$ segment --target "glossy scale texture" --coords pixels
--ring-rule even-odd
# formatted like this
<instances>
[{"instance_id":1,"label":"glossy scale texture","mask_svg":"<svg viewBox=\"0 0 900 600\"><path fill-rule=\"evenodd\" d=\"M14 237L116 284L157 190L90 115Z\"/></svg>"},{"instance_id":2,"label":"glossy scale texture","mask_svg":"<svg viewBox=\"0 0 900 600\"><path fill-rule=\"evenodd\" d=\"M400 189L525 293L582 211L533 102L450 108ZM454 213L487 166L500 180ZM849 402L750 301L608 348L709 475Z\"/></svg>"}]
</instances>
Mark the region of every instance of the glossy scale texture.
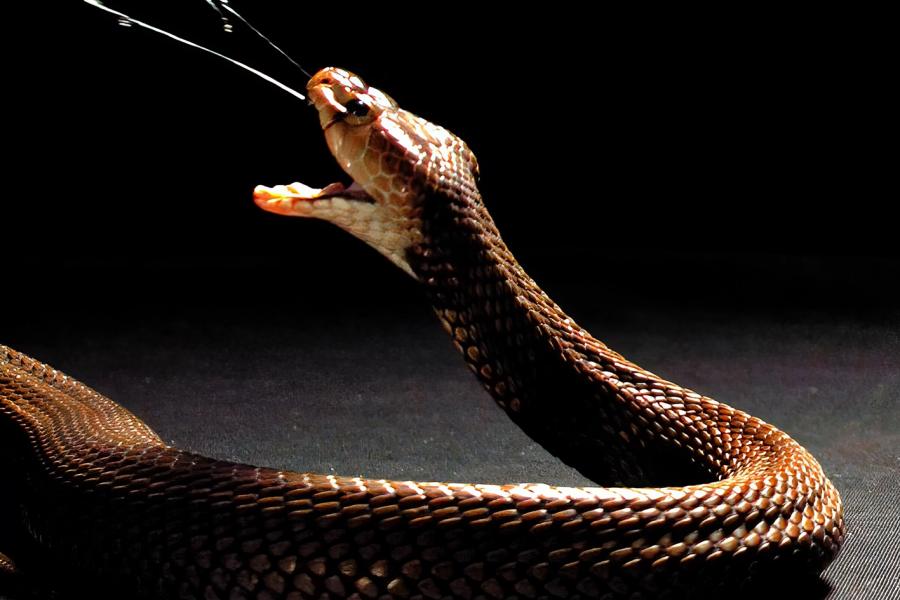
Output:
<instances>
[{"instance_id":1,"label":"glossy scale texture","mask_svg":"<svg viewBox=\"0 0 900 600\"><path fill-rule=\"evenodd\" d=\"M376 188L412 190L398 214L416 233L403 239L407 268L427 289L439 318L469 367L500 406L539 443L590 477L618 487L563 488L540 484L480 485L389 481L284 472L209 459L168 447L132 413L49 367L0 345L0 443L5 489L10 491L21 514L1 517L22 524L32 555L62 582L76 581L96 592L155 598L462 598L695 597L702 591L729 591L752 575L764 578L772 567L790 575L819 571L834 558L845 536L840 497L812 456L786 434L757 418L671 383L631 363L580 328L526 274L503 243L478 193L476 159L454 135L396 107L386 107L375 120L361 120L341 152L363 159L372 151L388 157L376 173L391 169L400 184L356 180L371 197L359 206L382 202ZM347 99L370 91L361 81L341 91Z\"/></svg>"}]
</instances>

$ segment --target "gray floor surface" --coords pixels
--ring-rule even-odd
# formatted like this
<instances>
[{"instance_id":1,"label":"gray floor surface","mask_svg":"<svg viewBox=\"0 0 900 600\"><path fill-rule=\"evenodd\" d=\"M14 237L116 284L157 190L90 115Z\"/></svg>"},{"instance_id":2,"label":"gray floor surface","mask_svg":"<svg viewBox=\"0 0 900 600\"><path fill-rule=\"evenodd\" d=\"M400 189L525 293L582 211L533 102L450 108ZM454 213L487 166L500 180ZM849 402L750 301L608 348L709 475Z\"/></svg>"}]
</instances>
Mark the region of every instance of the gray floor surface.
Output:
<instances>
[{"instance_id":1,"label":"gray floor surface","mask_svg":"<svg viewBox=\"0 0 900 600\"><path fill-rule=\"evenodd\" d=\"M213 457L289 469L381 478L487 482L544 482L571 485L592 484L554 458L517 429L480 389L424 306L397 311L244 310L240 309L190 310L155 317L152 311L120 323L117 316L7 324L7 344L52 364L125 405L152 426L169 443ZM607 344L654 372L776 424L812 450L843 495L850 534L840 558L823 574L824 587L810 591L810 599L900 598L900 345L900 314L888 310L862 316L845 311L756 313L750 311L626 308L619 307L576 316Z\"/></svg>"}]
</instances>

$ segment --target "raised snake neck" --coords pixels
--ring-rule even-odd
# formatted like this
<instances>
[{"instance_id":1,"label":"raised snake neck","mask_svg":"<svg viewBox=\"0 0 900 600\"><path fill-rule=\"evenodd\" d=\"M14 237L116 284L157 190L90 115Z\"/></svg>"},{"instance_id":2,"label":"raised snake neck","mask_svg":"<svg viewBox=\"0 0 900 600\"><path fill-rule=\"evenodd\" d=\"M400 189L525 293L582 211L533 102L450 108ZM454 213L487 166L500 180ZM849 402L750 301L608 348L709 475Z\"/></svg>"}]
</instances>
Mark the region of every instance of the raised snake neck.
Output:
<instances>
[{"instance_id":1,"label":"raised snake neck","mask_svg":"<svg viewBox=\"0 0 900 600\"><path fill-rule=\"evenodd\" d=\"M598 481L624 485L692 483L678 488L561 488L540 484L479 485L402 482L282 472L210 459L169 447L129 411L49 367L0 345L0 463L34 552L63 580L76 575L92 588L125 597L184 598L458 597L463 598L642 596L696 593L699 585L732 585L771 565L788 566L790 574L821 569L833 559L845 536L840 498L814 458L786 434L754 417L672 384L631 363L589 335L562 312L523 271L500 238L478 194L472 170L449 170L422 194L422 237L408 251L408 264L427 289L440 320L483 385L515 421L561 459Z\"/></svg>"}]
</instances>

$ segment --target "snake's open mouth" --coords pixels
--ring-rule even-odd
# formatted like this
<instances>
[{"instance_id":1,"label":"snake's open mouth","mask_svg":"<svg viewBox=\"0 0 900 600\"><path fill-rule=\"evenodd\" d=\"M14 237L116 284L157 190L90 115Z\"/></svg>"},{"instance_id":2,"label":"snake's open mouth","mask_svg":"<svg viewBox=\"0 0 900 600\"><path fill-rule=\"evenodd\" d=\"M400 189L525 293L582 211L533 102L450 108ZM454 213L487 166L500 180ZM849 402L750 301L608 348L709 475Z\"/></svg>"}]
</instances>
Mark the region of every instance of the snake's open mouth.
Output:
<instances>
[{"instance_id":1,"label":"snake's open mouth","mask_svg":"<svg viewBox=\"0 0 900 600\"><path fill-rule=\"evenodd\" d=\"M266 211L282 215L305 215L308 211L303 207L310 207L316 202L328 200L340 199L371 204L375 201L366 191L354 181L349 187L338 182L332 183L323 188L313 188L298 182L287 185L278 185L273 187L257 186L254 190L254 202L261 208Z\"/></svg>"}]
</instances>

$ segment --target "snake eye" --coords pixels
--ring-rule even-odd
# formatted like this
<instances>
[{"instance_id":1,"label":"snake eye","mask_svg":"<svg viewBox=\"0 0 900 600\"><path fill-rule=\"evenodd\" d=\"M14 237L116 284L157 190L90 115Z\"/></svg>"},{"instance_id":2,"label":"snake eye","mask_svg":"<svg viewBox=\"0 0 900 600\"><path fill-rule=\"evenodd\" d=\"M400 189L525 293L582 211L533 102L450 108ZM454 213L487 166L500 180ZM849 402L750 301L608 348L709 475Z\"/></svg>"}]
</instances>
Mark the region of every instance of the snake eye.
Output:
<instances>
[{"instance_id":1,"label":"snake eye","mask_svg":"<svg viewBox=\"0 0 900 600\"><path fill-rule=\"evenodd\" d=\"M348 114L357 117L365 117L370 111L369 107L361 101L357 99L351 99L345 103L344 107L346 108Z\"/></svg>"}]
</instances>

